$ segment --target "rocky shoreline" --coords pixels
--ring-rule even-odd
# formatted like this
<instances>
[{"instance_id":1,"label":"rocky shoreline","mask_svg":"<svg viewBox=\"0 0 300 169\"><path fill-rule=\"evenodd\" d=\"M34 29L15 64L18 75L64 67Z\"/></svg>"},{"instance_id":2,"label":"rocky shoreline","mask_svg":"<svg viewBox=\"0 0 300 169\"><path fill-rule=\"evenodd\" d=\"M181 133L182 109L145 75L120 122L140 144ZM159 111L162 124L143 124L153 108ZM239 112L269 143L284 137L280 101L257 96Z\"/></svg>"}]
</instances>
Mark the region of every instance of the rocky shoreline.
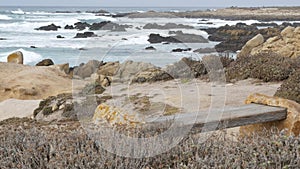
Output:
<instances>
[{"instance_id":1,"label":"rocky shoreline","mask_svg":"<svg viewBox=\"0 0 300 169\"><path fill-rule=\"evenodd\" d=\"M203 36L176 30L163 35L150 32L148 41L152 45L141 49L156 52L155 44L197 43L220 42L215 48L205 48L193 50L192 48L174 48L169 52L193 52L204 53L233 51L238 53L236 58L220 55L207 55L198 60L186 57L161 68L150 63L128 60L122 62L116 61L91 60L73 67L69 67L69 63L57 64L51 59L40 60L35 66L24 65L24 59L21 50L7 55L7 62L0 62L0 134L0 162L6 168L20 168L24 167L39 168L64 167L93 168L97 167L104 168L139 168L147 166L155 168L174 168L180 166L187 168L221 166L226 168L253 167L287 168L300 165L296 151L299 149L300 119L300 30L298 23L284 23L280 25L272 23L263 23L248 25L240 23L236 25L205 29L208 34L208 40ZM151 158L133 159L118 156L102 149L90 136L107 137L103 127L111 128L127 136L142 137L156 136L164 131L143 132L142 128L150 119L189 112L208 111L212 108L223 108L224 105L236 106L253 103L287 108L287 119L282 121L250 125L217 132L204 142L197 143L203 135L201 133L197 135L188 134L178 145L168 152ZM214 11L172 12L153 12L126 14L119 14L119 17L139 18L156 17L218 18L235 20L254 19L265 21L274 20L300 20L300 7L287 8L237 8L233 7ZM91 38L99 36L92 31L101 30L123 32L134 28L130 25L122 25L107 21L91 24L78 22L73 25L57 26L53 24L37 28L37 30L55 31L59 29L76 29L80 31L89 30L85 32L78 32L74 38ZM155 24L147 24L138 28L163 30L174 29L194 29L189 25L167 23L163 25ZM106 11L97 11L96 15L104 14L109 15ZM227 157L228 152L233 152L232 156ZM283 156L277 152L288 154ZM257 28L261 26L269 28ZM129 146L123 142L125 147Z\"/></svg>"},{"instance_id":2,"label":"rocky shoreline","mask_svg":"<svg viewBox=\"0 0 300 169\"><path fill-rule=\"evenodd\" d=\"M281 21L291 21L300 20L300 7L268 7L246 8L232 7L230 8L220 9L205 11L198 11L176 12L160 12L150 11L143 13L127 13L112 15L114 17L119 17L142 18L146 18L161 17L172 18L176 17L181 18L212 18L230 20L253 20L251 19L262 21L272 21L276 20Z\"/></svg>"}]
</instances>

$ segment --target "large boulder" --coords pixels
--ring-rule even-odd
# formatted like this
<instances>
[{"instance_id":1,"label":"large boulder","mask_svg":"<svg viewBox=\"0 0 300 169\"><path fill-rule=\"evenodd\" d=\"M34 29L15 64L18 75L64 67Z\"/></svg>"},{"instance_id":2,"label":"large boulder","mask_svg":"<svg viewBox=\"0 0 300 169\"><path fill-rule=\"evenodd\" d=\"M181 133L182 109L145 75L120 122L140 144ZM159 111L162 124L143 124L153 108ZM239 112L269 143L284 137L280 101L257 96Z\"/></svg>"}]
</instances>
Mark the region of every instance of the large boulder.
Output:
<instances>
[{"instance_id":1,"label":"large boulder","mask_svg":"<svg viewBox=\"0 0 300 169\"><path fill-rule=\"evenodd\" d=\"M134 77L132 81L132 83L142 83L149 82L151 83L159 81L163 81L172 80L173 78L171 75L164 71L160 69L156 68L153 68L137 73Z\"/></svg>"},{"instance_id":2,"label":"large boulder","mask_svg":"<svg viewBox=\"0 0 300 169\"><path fill-rule=\"evenodd\" d=\"M78 22L74 24L76 26L74 28L78 30L83 30L87 28L88 27L90 27L90 24L86 22Z\"/></svg>"},{"instance_id":3,"label":"large boulder","mask_svg":"<svg viewBox=\"0 0 300 169\"><path fill-rule=\"evenodd\" d=\"M100 75L109 76L114 76L117 72L119 70L120 64L118 61L116 62L109 62L105 63L99 67L98 71L96 72Z\"/></svg>"},{"instance_id":4,"label":"large boulder","mask_svg":"<svg viewBox=\"0 0 300 169\"><path fill-rule=\"evenodd\" d=\"M73 75L80 76L78 77L85 78L90 77L93 73L97 72L99 68L99 67L104 63L96 60L91 60L86 63L87 64L82 64L75 68L74 67L73 74Z\"/></svg>"},{"instance_id":5,"label":"large boulder","mask_svg":"<svg viewBox=\"0 0 300 169\"><path fill-rule=\"evenodd\" d=\"M241 55L245 55L243 56L249 55L252 49L259 46L264 43L264 37L260 34L257 35L247 42L243 47L241 51L238 56Z\"/></svg>"},{"instance_id":6,"label":"large boulder","mask_svg":"<svg viewBox=\"0 0 300 169\"><path fill-rule=\"evenodd\" d=\"M36 66L49 66L54 65L54 62L50 59L45 59L36 64Z\"/></svg>"},{"instance_id":7,"label":"large boulder","mask_svg":"<svg viewBox=\"0 0 300 169\"><path fill-rule=\"evenodd\" d=\"M125 62L121 64L115 76L114 77L113 81L127 82L131 80L136 74L142 71L144 71L151 68L155 68L157 67L150 63L139 62L135 62L130 60L129 61L125 61Z\"/></svg>"},{"instance_id":8,"label":"large boulder","mask_svg":"<svg viewBox=\"0 0 300 169\"><path fill-rule=\"evenodd\" d=\"M278 131L286 130L288 134L293 134L297 136L300 134L300 105L297 103L293 101L277 97L273 97L267 96L260 94L252 94L246 99L246 104L254 103L267 105L287 108L287 117L285 120L273 122L269 122L251 125L240 127L240 133L243 135L260 134L264 134L264 130L267 129L271 130L274 126L275 127L280 130Z\"/></svg>"},{"instance_id":9,"label":"large boulder","mask_svg":"<svg viewBox=\"0 0 300 169\"><path fill-rule=\"evenodd\" d=\"M23 64L23 53L20 51L16 51L18 52L15 52L7 56L7 61L8 63L12 63Z\"/></svg>"},{"instance_id":10,"label":"large boulder","mask_svg":"<svg viewBox=\"0 0 300 169\"><path fill-rule=\"evenodd\" d=\"M34 29L37 30L52 31L56 31L60 28L62 28L60 26L56 26L56 25L52 23L53 24L51 24L47 26L44 26Z\"/></svg>"},{"instance_id":11,"label":"large boulder","mask_svg":"<svg viewBox=\"0 0 300 169\"><path fill-rule=\"evenodd\" d=\"M52 65L48 66L51 67L63 72L66 74L69 74L70 72L70 70L69 63L64 63L66 64L60 64Z\"/></svg>"},{"instance_id":12,"label":"large boulder","mask_svg":"<svg viewBox=\"0 0 300 169\"><path fill-rule=\"evenodd\" d=\"M196 78L202 75L208 74L207 73L207 71L203 62L201 61L194 60L191 58L182 58L181 60L172 64L167 66L167 67L163 70L172 76L174 78Z\"/></svg>"},{"instance_id":13,"label":"large boulder","mask_svg":"<svg viewBox=\"0 0 300 169\"><path fill-rule=\"evenodd\" d=\"M282 31L280 35L269 38L266 42L259 46L251 50L251 54L255 54L265 52L272 51L286 57L296 58L300 56L300 41L299 43L300 35L300 27L295 28L290 26L289 26L282 30Z\"/></svg>"},{"instance_id":14,"label":"large boulder","mask_svg":"<svg viewBox=\"0 0 300 169\"><path fill-rule=\"evenodd\" d=\"M299 69L296 71L285 81L283 83L277 91L276 90L275 96L291 100L295 101L300 104L300 69Z\"/></svg>"}]
</instances>

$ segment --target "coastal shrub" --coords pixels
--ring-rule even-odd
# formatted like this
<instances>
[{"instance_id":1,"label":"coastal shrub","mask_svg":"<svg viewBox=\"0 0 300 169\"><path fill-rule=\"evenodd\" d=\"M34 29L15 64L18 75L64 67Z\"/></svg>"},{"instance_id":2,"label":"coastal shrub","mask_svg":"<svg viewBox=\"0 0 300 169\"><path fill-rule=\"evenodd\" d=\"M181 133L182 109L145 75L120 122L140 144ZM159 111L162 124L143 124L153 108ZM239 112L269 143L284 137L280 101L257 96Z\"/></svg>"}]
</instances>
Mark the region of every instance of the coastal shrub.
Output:
<instances>
[{"instance_id":1,"label":"coastal shrub","mask_svg":"<svg viewBox=\"0 0 300 169\"><path fill-rule=\"evenodd\" d=\"M296 168L300 166L299 145L300 138L293 136L288 137L281 132L275 130L271 131L266 131L264 137L256 135L249 137L239 138L233 139L223 131L213 135L203 142L198 142L200 136L190 134L185 138L176 146L169 151L160 155L154 157L137 159L121 157L104 150L92 140L88 136L81 126L79 122L72 121L45 123L26 118L22 119L14 118L0 122L0 160L1 168L69 168L154 168L253 168Z\"/></svg>"},{"instance_id":2,"label":"coastal shrub","mask_svg":"<svg viewBox=\"0 0 300 169\"><path fill-rule=\"evenodd\" d=\"M266 82L275 81L281 81L287 79L294 71L300 67L299 62L299 58L293 59L286 57L280 56L274 53L261 53L251 56L241 56L236 59L236 61L231 64L226 71L226 77L229 81L233 79L240 80L251 78L255 78L260 79Z\"/></svg>"},{"instance_id":3,"label":"coastal shrub","mask_svg":"<svg viewBox=\"0 0 300 169\"><path fill-rule=\"evenodd\" d=\"M296 71L285 81L283 83L280 87L275 94L275 96L287 99L296 101L296 102L300 103L300 69L299 69Z\"/></svg>"}]
</instances>

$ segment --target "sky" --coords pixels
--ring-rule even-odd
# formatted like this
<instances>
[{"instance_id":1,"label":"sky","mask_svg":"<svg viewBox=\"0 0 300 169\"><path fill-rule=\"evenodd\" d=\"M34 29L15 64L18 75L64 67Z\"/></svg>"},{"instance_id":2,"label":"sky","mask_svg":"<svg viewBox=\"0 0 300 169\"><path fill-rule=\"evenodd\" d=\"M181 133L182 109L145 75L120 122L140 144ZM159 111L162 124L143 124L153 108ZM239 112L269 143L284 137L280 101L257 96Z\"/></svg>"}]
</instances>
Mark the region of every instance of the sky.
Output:
<instances>
[{"instance_id":1,"label":"sky","mask_svg":"<svg viewBox=\"0 0 300 169\"><path fill-rule=\"evenodd\" d=\"M0 0L0 6L81 6L118 7L225 7L236 6L244 7L267 6L300 6L300 0Z\"/></svg>"}]
</instances>

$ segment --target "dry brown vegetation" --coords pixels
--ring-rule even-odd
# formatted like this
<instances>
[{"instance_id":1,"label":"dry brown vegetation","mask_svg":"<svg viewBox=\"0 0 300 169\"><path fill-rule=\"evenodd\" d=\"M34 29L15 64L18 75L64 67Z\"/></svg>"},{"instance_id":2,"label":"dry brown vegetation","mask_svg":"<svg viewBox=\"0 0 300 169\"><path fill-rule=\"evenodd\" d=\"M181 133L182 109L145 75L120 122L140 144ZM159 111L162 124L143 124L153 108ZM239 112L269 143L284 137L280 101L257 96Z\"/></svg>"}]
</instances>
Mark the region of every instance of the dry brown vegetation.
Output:
<instances>
[{"instance_id":1,"label":"dry brown vegetation","mask_svg":"<svg viewBox=\"0 0 300 169\"><path fill-rule=\"evenodd\" d=\"M300 138L292 136L288 137L283 134L276 131L266 132L264 137L256 136L234 140L229 137L225 137L225 133L215 134L203 143L198 143L199 135L189 135L175 147L166 153L149 158L138 159L121 157L104 150L100 147L91 139L87 135L78 122L70 121L46 123L38 122L26 118L20 119L15 118L0 122L0 158L1 168L297 168L300 164L300 148L299 144Z\"/></svg>"}]
</instances>

